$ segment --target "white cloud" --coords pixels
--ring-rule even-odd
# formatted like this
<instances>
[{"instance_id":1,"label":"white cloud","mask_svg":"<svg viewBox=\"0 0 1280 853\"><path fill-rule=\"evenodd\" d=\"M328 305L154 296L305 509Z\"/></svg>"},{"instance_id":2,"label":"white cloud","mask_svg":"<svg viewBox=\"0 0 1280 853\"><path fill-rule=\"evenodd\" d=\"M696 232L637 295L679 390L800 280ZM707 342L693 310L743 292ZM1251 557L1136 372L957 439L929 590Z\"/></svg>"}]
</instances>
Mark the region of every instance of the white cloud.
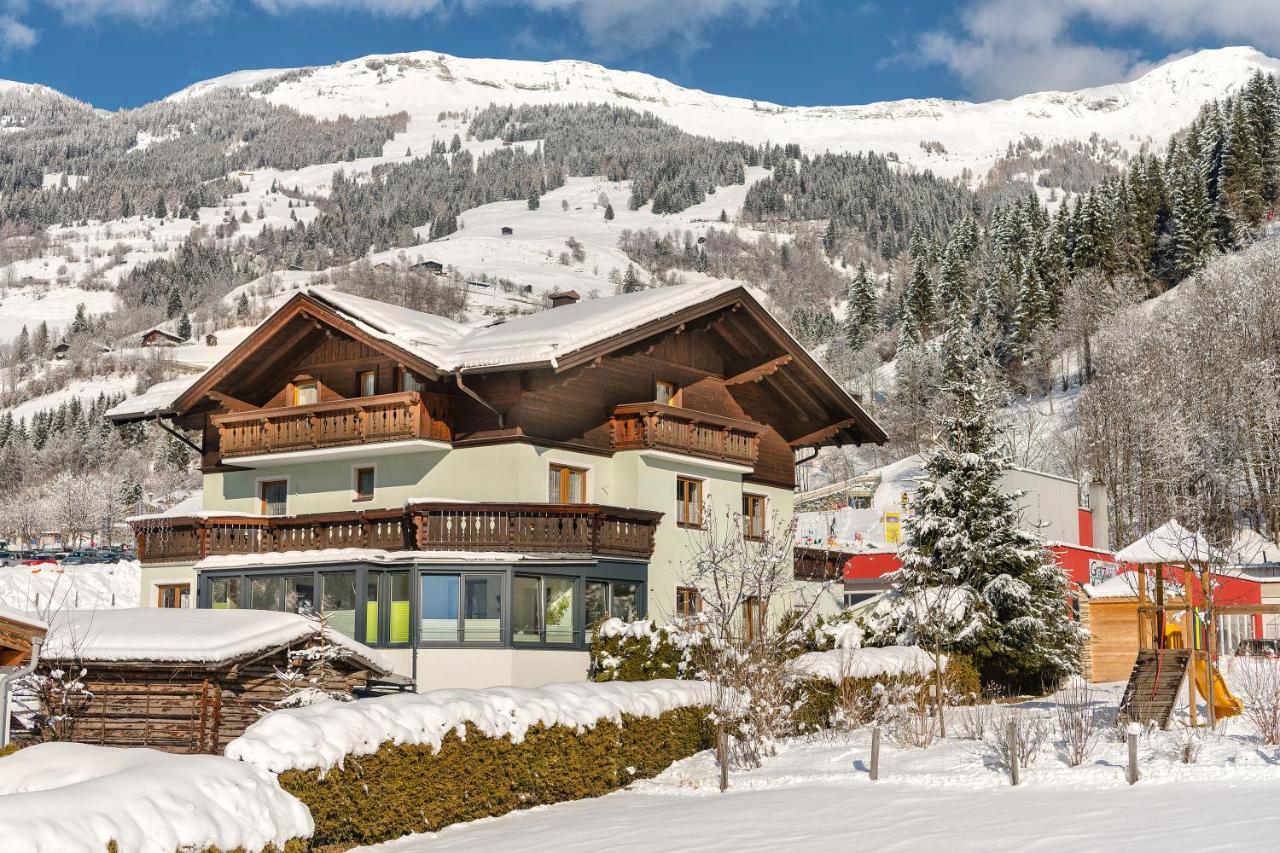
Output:
<instances>
[{"instance_id":1,"label":"white cloud","mask_svg":"<svg viewBox=\"0 0 1280 853\"><path fill-rule=\"evenodd\" d=\"M252 0L256 5L272 14L285 14L297 11L347 11L368 13L390 17L418 17L443 8L445 0Z\"/></svg>"},{"instance_id":2,"label":"white cloud","mask_svg":"<svg viewBox=\"0 0 1280 853\"><path fill-rule=\"evenodd\" d=\"M9 15L4 14L0 16L0 58L6 57L16 51L29 49L38 41L38 34L34 29L26 25Z\"/></svg>"},{"instance_id":3,"label":"white cloud","mask_svg":"<svg viewBox=\"0 0 1280 853\"><path fill-rule=\"evenodd\" d=\"M496 5L523 5L536 12L563 14L575 20L592 48L605 55L616 55L668 45L683 54L704 47L703 32L715 20L728 19L752 25L759 23L771 13L794 5L794 0L630 0L461 0L462 7L469 10Z\"/></svg>"},{"instance_id":4,"label":"white cloud","mask_svg":"<svg viewBox=\"0 0 1280 853\"><path fill-rule=\"evenodd\" d=\"M979 98L1005 97L1047 89L1074 89L1131 78L1152 67L1133 49L1088 44L1072 34L1085 24L1122 35L1138 31L1181 46L1191 40L1237 41L1270 51L1280 50L1280 20L1276 0L1081 0L970 0L958 15L958 28L928 31L918 39L915 54L899 58L947 67Z\"/></svg>"},{"instance_id":5,"label":"white cloud","mask_svg":"<svg viewBox=\"0 0 1280 853\"><path fill-rule=\"evenodd\" d=\"M79 25L89 25L112 19L147 22L165 18L183 18L188 19L204 17L227 8L226 0L42 0L45 4L58 12L65 21Z\"/></svg>"}]
</instances>

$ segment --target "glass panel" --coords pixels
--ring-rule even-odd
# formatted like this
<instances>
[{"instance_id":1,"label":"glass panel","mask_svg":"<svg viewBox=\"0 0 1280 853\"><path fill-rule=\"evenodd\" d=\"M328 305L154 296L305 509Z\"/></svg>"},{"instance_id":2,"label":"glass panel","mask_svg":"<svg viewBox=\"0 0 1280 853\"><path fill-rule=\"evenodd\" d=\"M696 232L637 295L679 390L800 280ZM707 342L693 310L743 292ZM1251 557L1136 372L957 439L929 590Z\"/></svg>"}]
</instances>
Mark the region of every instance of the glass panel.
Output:
<instances>
[{"instance_id":1,"label":"glass panel","mask_svg":"<svg viewBox=\"0 0 1280 853\"><path fill-rule=\"evenodd\" d=\"M240 578L235 577L231 578L218 578L212 579L210 584L211 596L211 607L215 609L238 609L240 605Z\"/></svg>"},{"instance_id":2,"label":"glass panel","mask_svg":"<svg viewBox=\"0 0 1280 853\"><path fill-rule=\"evenodd\" d=\"M467 575L464 580L464 610L463 641L496 643L501 641L501 577L494 575Z\"/></svg>"},{"instance_id":3,"label":"glass panel","mask_svg":"<svg viewBox=\"0 0 1280 853\"><path fill-rule=\"evenodd\" d=\"M586 624L589 629L597 625L609 616L608 603L608 584L600 581L587 581L585 585L585 610Z\"/></svg>"},{"instance_id":4,"label":"glass panel","mask_svg":"<svg viewBox=\"0 0 1280 853\"><path fill-rule=\"evenodd\" d=\"M260 488L263 514L272 516L287 514L287 480L262 482Z\"/></svg>"},{"instance_id":5,"label":"glass panel","mask_svg":"<svg viewBox=\"0 0 1280 853\"><path fill-rule=\"evenodd\" d=\"M359 374L359 394L362 396L374 396L376 393L376 381L377 375L375 371L364 371Z\"/></svg>"},{"instance_id":6,"label":"glass panel","mask_svg":"<svg viewBox=\"0 0 1280 853\"><path fill-rule=\"evenodd\" d=\"M585 502L586 482L586 473L583 469L570 468L568 471L568 485L566 498L566 502L573 503L581 503Z\"/></svg>"},{"instance_id":7,"label":"glass panel","mask_svg":"<svg viewBox=\"0 0 1280 853\"><path fill-rule=\"evenodd\" d=\"M312 381L300 382L295 384L295 405L308 405L318 402L318 387L316 382Z\"/></svg>"},{"instance_id":8,"label":"glass panel","mask_svg":"<svg viewBox=\"0 0 1280 853\"><path fill-rule=\"evenodd\" d=\"M514 642L539 642L541 638L540 578L534 577L524 577L518 576L514 578L512 615L513 637Z\"/></svg>"},{"instance_id":9,"label":"glass panel","mask_svg":"<svg viewBox=\"0 0 1280 853\"><path fill-rule=\"evenodd\" d=\"M308 573L307 575L291 576L285 578L285 593L284 610L309 616L315 612L316 600L314 576Z\"/></svg>"},{"instance_id":10,"label":"glass panel","mask_svg":"<svg viewBox=\"0 0 1280 853\"><path fill-rule=\"evenodd\" d=\"M390 574L390 609L388 642L392 644L407 644L410 640L410 575L406 572Z\"/></svg>"},{"instance_id":11,"label":"glass panel","mask_svg":"<svg viewBox=\"0 0 1280 853\"><path fill-rule=\"evenodd\" d=\"M459 575L448 575L425 574L421 576L420 640L425 643L458 641L458 607Z\"/></svg>"},{"instance_id":12,"label":"glass panel","mask_svg":"<svg viewBox=\"0 0 1280 853\"><path fill-rule=\"evenodd\" d=\"M574 593L575 581L571 578L544 577L543 582L544 588L546 643L572 643L574 639Z\"/></svg>"},{"instance_id":13,"label":"glass panel","mask_svg":"<svg viewBox=\"0 0 1280 853\"><path fill-rule=\"evenodd\" d=\"M400 391L422 391L423 385L417 376L408 371L400 371Z\"/></svg>"},{"instance_id":14,"label":"glass panel","mask_svg":"<svg viewBox=\"0 0 1280 853\"><path fill-rule=\"evenodd\" d=\"M283 585L283 578L277 577L257 577L250 580L250 608L258 610L280 610Z\"/></svg>"},{"instance_id":15,"label":"glass panel","mask_svg":"<svg viewBox=\"0 0 1280 853\"><path fill-rule=\"evenodd\" d=\"M365 498L372 497L374 493L375 483L375 469L371 468L358 468L356 474L356 493L357 497Z\"/></svg>"},{"instance_id":16,"label":"glass panel","mask_svg":"<svg viewBox=\"0 0 1280 853\"><path fill-rule=\"evenodd\" d=\"M380 575L371 573L367 575L366 590L365 617L366 622L364 643L370 644L379 642L380 582Z\"/></svg>"},{"instance_id":17,"label":"glass panel","mask_svg":"<svg viewBox=\"0 0 1280 853\"><path fill-rule=\"evenodd\" d=\"M636 621L639 617L639 585L634 583L614 582L611 586L610 614L627 622Z\"/></svg>"},{"instance_id":18,"label":"glass panel","mask_svg":"<svg viewBox=\"0 0 1280 853\"><path fill-rule=\"evenodd\" d=\"M356 574L353 570L341 572L326 572L321 574L322 592L322 602L321 607L328 620L328 626L348 637L356 638L355 620L357 609L357 589Z\"/></svg>"}]
</instances>

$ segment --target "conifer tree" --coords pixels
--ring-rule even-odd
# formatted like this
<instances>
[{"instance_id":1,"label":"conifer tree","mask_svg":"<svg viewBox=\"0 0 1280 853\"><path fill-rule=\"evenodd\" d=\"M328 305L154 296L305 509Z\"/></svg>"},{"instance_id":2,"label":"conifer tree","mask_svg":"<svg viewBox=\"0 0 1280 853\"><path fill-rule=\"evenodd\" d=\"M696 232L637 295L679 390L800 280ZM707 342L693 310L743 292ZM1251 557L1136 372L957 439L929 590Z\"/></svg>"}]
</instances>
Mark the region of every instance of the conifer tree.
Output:
<instances>
[{"instance_id":1,"label":"conifer tree","mask_svg":"<svg viewBox=\"0 0 1280 853\"><path fill-rule=\"evenodd\" d=\"M848 297L843 326L845 339L850 349L856 352L866 344L873 334L876 321L876 300L875 289L865 262L860 262L857 272L848 289Z\"/></svg>"},{"instance_id":2,"label":"conifer tree","mask_svg":"<svg viewBox=\"0 0 1280 853\"><path fill-rule=\"evenodd\" d=\"M624 293L628 293L635 292L642 289L636 270L633 264L628 264L627 268L624 274L622 288Z\"/></svg>"},{"instance_id":3,"label":"conifer tree","mask_svg":"<svg viewBox=\"0 0 1280 853\"><path fill-rule=\"evenodd\" d=\"M188 314L184 311L181 315L177 330L177 334L180 339L184 341L190 340L192 333L192 325Z\"/></svg>"},{"instance_id":4,"label":"conifer tree","mask_svg":"<svg viewBox=\"0 0 1280 853\"><path fill-rule=\"evenodd\" d=\"M603 216L605 221L612 221L615 216L615 212L610 203L607 203L604 212Z\"/></svg>"},{"instance_id":5,"label":"conifer tree","mask_svg":"<svg viewBox=\"0 0 1280 853\"><path fill-rule=\"evenodd\" d=\"M891 590L870 620L880 642L918 645L970 656L985 680L1019 689L1051 689L1065 676L1078 671L1083 630L1068 617L1066 576L1038 536L1021 529L1017 495L1003 492L1002 477L1007 468L999 429L991 418L999 403L985 357L980 353L968 321L951 320L943 340L943 402L938 445L925 457L925 476L913 494L904 527L904 546L899 552L901 568L887 577Z\"/></svg>"},{"instance_id":6,"label":"conifer tree","mask_svg":"<svg viewBox=\"0 0 1280 853\"><path fill-rule=\"evenodd\" d=\"M540 199L538 191L535 189L530 194L527 201L527 209L532 211L534 210L538 210L540 206Z\"/></svg>"}]
</instances>

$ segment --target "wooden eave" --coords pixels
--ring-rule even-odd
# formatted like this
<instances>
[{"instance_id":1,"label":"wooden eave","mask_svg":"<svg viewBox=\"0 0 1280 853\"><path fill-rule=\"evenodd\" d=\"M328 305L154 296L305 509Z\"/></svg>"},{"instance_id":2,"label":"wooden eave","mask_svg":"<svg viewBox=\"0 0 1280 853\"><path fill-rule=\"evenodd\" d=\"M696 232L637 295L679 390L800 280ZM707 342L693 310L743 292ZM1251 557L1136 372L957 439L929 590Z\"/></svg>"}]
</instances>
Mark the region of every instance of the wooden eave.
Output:
<instances>
[{"instance_id":1,"label":"wooden eave","mask_svg":"<svg viewBox=\"0 0 1280 853\"><path fill-rule=\"evenodd\" d=\"M191 410L240 368L247 364L252 356L279 334L295 319L302 318L323 327L327 327L382 353L432 380L439 380L441 372L437 366L383 338L370 334L328 306L305 293L299 292L176 399L171 408L176 414L181 415Z\"/></svg>"}]
</instances>

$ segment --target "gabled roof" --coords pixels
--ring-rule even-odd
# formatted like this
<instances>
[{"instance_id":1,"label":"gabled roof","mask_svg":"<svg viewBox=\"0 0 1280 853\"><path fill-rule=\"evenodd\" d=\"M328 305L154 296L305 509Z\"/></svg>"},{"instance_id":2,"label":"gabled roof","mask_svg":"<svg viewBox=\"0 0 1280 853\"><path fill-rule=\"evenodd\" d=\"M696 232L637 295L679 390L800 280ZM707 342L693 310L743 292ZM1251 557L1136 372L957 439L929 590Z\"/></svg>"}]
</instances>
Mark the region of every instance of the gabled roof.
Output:
<instances>
[{"instance_id":1,"label":"gabled roof","mask_svg":"<svg viewBox=\"0 0 1280 853\"><path fill-rule=\"evenodd\" d=\"M177 333L170 328L168 322L165 322L146 329L138 334L144 337L152 333L159 333L175 341L181 341L182 339Z\"/></svg>"},{"instance_id":2,"label":"gabled roof","mask_svg":"<svg viewBox=\"0 0 1280 853\"><path fill-rule=\"evenodd\" d=\"M127 420L157 414L184 414L248 359L262 355L265 343L291 325L304 334L308 324L331 326L393 356L431 378L446 374L541 368L562 371L721 311L738 311L755 323L750 332L786 353L787 373L816 388L830 410L847 416L821 433L841 432L858 441L887 441L885 434L833 377L829 375L744 287L732 281L658 288L607 298L587 300L484 325L470 326L438 316L316 286L303 287L209 371L178 391L153 389L145 405L130 399L107 412L110 419ZM265 347L278 357L283 347Z\"/></svg>"}]
</instances>

